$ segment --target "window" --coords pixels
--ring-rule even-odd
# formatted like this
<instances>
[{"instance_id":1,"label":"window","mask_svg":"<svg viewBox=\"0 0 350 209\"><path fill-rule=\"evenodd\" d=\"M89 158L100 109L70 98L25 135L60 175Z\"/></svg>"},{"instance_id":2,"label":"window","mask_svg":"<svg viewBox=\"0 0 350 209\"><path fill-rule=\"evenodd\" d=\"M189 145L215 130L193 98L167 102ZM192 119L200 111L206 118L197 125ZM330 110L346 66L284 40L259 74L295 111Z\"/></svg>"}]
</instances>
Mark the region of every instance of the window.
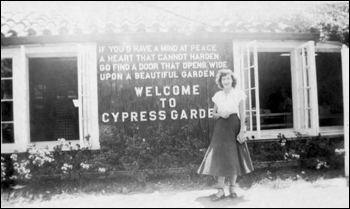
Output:
<instances>
[{"instance_id":1,"label":"window","mask_svg":"<svg viewBox=\"0 0 350 209\"><path fill-rule=\"evenodd\" d=\"M2 48L1 53L2 57L1 94L2 116L1 123L2 127L1 132L2 139L1 149L2 153L9 153L17 151L24 152L28 147L29 143L33 143L42 148L47 147L52 148L60 143L54 137L56 120L50 116L52 104L58 92L67 92L67 97L72 103L74 115L71 117L73 125L73 137L69 139L75 143L79 143L81 147L90 146L94 149L99 149L99 141L97 81L96 45L79 45L56 46L23 46L11 49Z\"/></svg>"},{"instance_id":2,"label":"window","mask_svg":"<svg viewBox=\"0 0 350 209\"><path fill-rule=\"evenodd\" d=\"M258 139L276 137L278 133L276 130L281 131L280 129L292 129L294 125L293 112L293 104L291 74L291 61L290 57L281 56L281 50L278 52L270 52L269 45L266 51L258 52L257 42L253 41L243 46L240 44L234 45L235 69L241 69L235 72L239 79L238 84L244 90L247 95L247 99L245 102L246 112L247 136L253 136Z\"/></svg>"},{"instance_id":3,"label":"window","mask_svg":"<svg viewBox=\"0 0 350 209\"><path fill-rule=\"evenodd\" d=\"M13 144L15 140L14 135L14 125L13 106L14 108L13 101L13 62L12 58L2 58L1 61L1 144Z\"/></svg>"},{"instance_id":4,"label":"window","mask_svg":"<svg viewBox=\"0 0 350 209\"><path fill-rule=\"evenodd\" d=\"M50 57L48 58L29 58L29 75L30 109L30 128L31 134L30 138L31 142L46 141L57 141L59 137L68 140L79 140L79 106L73 103L77 104L79 97L78 99L77 57Z\"/></svg>"},{"instance_id":5,"label":"window","mask_svg":"<svg viewBox=\"0 0 350 209\"><path fill-rule=\"evenodd\" d=\"M319 121L320 127L331 126L336 126L340 125L343 126L344 122L343 94L342 79L342 72L341 53L332 53L318 52L316 58L317 79L318 87L318 95L319 117Z\"/></svg>"},{"instance_id":6,"label":"window","mask_svg":"<svg viewBox=\"0 0 350 209\"><path fill-rule=\"evenodd\" d=\"M248 136L253 136L257 139L272 138L276 138L278 133L283 133L288 137L295 136L294 132L296 131L304 135L314 136L320 134L342 134L337 130L323 129L323 126L334 125L332 126L342 125L342 92L340 50L339 45L325 45L319 44L318 53L315 53L315 45L313 41L302 44L299 42L283 43L269 42L261 43L254 41L247 44L238 42L233 44L234 56L234 65L238 79L237 85L243 89L247 95L247 100L245 100L247 132ZM319 110L319 107L323 100L340 100L333 103L333 112L327 116L326 122L324 121L322 113L323 109ZM333 86L329 88L322 88L322 83ZM327 93L338 91L332 95L327 95ZM319 100L319 97L324 97Z\"/></svg>"}]
</instances>

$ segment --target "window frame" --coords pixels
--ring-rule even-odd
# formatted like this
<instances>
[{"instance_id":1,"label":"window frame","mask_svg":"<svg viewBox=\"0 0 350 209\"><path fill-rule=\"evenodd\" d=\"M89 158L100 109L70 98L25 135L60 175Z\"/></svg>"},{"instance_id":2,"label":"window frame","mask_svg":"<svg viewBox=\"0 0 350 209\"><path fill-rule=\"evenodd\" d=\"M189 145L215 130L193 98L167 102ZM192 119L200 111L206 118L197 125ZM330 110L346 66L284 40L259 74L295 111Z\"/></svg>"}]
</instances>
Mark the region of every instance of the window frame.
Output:
<instances>
[{"instance_id":1,"label":"window frame","mask_svg":"<svg viewBox=\"0 0 350 209\"><path fill-rule=\"evenodd\" d=\"M337 136L344 135L344 128L345 122L343 126L339 125L329 126L319 126L319 133L323 136ZM323 47L316 47L315 50L316 54L317 52L334 53L339 53L343 63L343 61L345 58L342 50L341 45L337 44L338 47L337 48L333 48L325 44L323 44L317 43ZM344 66L342 64L342 68L341 70L343 71ZM342 81L342 86L344 86L344 81ZM343 100L345 100L345 97L343 97ZM347 58L347 62L349 59L350 58ZM345 115L345 110L344 113Z\"/></svg>"},{"instance_id":2,"label":"window frame","mask_svg":"<svg viewBox=\"0 0 350 209\"><path fill-rule=\"evenodd\" d=\"M12 123L14 127L13 129L14 133L14 143L4 144L3 144L1 139L1 152L4 150L9 151L13 150L17 150L20 143L21 138L18 134L19 130L18 128L18 124L16 123L20 116L15 110L19 108L19 104L17 101L18 96L17 96L20 91L16 86L20 83L15 79L14 78L20 75L20 71L19 73L20 68L19 64L20 54L21 49L19 48L12 48L5 51L4 52L1 48L1 59L4 59L8 58L12 59L12 79L11 77L12 83L12 100L11 98L12 103L13 119Z\"/></svg>"},{"instance_id":3,"label":"window frame","mask_svg":"<svg viewBox=\"0 0 350 209\"><path fill-rule=\"evenodd\" d=\"M344 107L344 143L345 151L346 149L345 156L345 174L348 178L349 176L349 49L350 48L345 45L343 45L341 50L342 62L343 83L343 87Z\"/></svg>"},{"instance_id":4,"label":"window frame","mask_svg":"<svg viewBox=\"0 0 350 209\"><path fill-rule=\"evenodd\" d=\"M30 129L29 88L29 58L62 57L68 57L66 56L76 57L78 62L78 72L81 72L81 66L87 61L90 70L85 71L89 80L90 84L87 89L81 88L82 84L81 74L78 74L78 88L81 93L82 89L87 92L90 92L90 98L85 104L88 112L79 111L79 129L81 129L83 114L89 115L90 119L86 125L90 127L89 132L90 140L88 144L87 142L81 134L79 140L70 140L70 142L79 144L82 147L89 147L93 149L100 149L99 138L98 111L98 98L97 71L96 56L90 56L90 60L84 59L81 56L86 49L88 49L90 54L96 54L96 44L84 44L83 46L75 44L59 45L45 45L21 46L18 48L8 48L3 47L1 50L1 57L13 56L16 58L13 62L13 68L18 70L14 70L13 75L14 126L15 143L10 145L6 144L1 144L1 153L25 152L29 146L29 144L34 144L39 148L44 148L48 147L51 151L56 146L61 143L57 141L31 142L30 139ZM80 110L82 106L80 95L79 94Z\"/></svg>"},{"instance_id":5,"label":"window frame","mask_svg":"<svg viewBox=\"0 0 350 209\"><path fill-rule=\"evenodd\" d=\"M24 149L23 142L25 141L26 129L21 129L22 125L26 122L23 118L20 112L16 110L24 110L22 103L25 99L25 97L23 97L23 93L21 87L23 80L23 74L25 74L23 71L23 67L21 64L21 54L23 54L23 46L18 48L10 48L5 50L1 49L1 58L12 58L12 65L13 69L12 76L12 91L13 113L14 139L14 143L8 144L1 144L1 152L18 152Z\"/></svg>"},{"instance_id":6,"label":"window frame","mask_svg":"<svg viewBox=\"0 0 350 209\"><path fill-rule=\"evenodd\" d=\"M296 70L294 61L296 58L294 53L293 55L293 50L303 44L307 43L309 41L257 41L257 52L273 52L290 53L291 73ZM283 133L287 137L295 137L295 132L297 131L293 123L293 128L279 129L261 130L257 131L247 132L247 136L250 138L254 137L255 139L260 140L271 139L275 139L279 133ZM314 129L314 133L310 134L308 133L303 133L306 135L316 135L320 134L324 136L339 136L344 134L344 126L338 126L320 127L317 120L317 125ZM316 52L341 53L341 44L338 42L328 42L326 43L316 43L314 46L314 51ZM240 47L242 47L246 45L253 40L248 41L246 40L233 40L233 51L234 69L241 69ZM235 70L235 74L238 76L237 82L237 86L243 89L244 88L243 84L242 77L240 70ZM295 89L295 85L292 76L292 90L294 95ZM293 106L297 106L296 101L293 94ZM313 105L318 104L317 102L313 102ZM295 112L293 108L293 115L295 115ZM258 105L261 102L257 102ZM257 75L260 73L258 71Z\"/></svg>"},{"instance_id":7,"label":"window frame","mask_svg":"<svg viewBox=\"0 0 350 209\"><path fill-rule=\"evenodd\" d=\"M14 57L12 56L2 56L1 59L11 59L12 66L12 76L10 77L1 78L1 82L11 82L11 86L12 98L8 99L1 99L1 105L6 102L11 102L12 106L12 120L10 121L2 121L2 115L1 118L1 126L4 124L12 124L14 126L14 118L13 114L14 110L13 111L14 107L13 90L13 80L14 74L13 76L14 67L13 63ZM1 143L3 140L3 133L2 135L3 129L1 128ZM15 142L15 136L13 136L14 138L14 142L12 143L6 143L9 144L14 144ZM12 128L14 129L14 127ZM2 144L4 144L3 142Z\"/></svg>"}]
</instances>

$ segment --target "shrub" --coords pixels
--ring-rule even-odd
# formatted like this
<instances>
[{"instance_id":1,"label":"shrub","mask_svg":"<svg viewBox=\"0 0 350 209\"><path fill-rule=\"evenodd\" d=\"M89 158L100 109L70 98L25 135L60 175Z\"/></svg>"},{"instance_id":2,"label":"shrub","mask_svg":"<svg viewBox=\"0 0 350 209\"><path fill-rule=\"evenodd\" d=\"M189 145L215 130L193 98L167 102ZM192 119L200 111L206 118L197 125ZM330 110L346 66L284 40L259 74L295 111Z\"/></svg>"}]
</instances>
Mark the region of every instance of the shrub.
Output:
<instances>
[{"instance_id":1,"label":"shrub","mask_svg":"<svg viewBox=\"0 0 350 209\"><path fill-rule=\"evenodd\" d=\"M167 169L191 166L193 164L199 164L204 154L201 150L206 145L197 138L193 138L193 125L186 125L182 127L180 132L173 127L151 127L147 129L145 137L141 137L136 134L132 137L126 137L125 142L125 152L121 159L124 169L134 174L141 170L145 176L145 169L150 170L156 175L164 173Z\"/></svg>"},{"instance_id":2,"label":"shrub","mask_svg":"<svg viewBox=\"0 0 350 209\"><path fill-rule=\"evenodd\" d=\"M278 134L277 139L271 142L263 142L250 141L250 149L252 158L255 163L263 161L269 161L271 162L279 160L300 160L302 167L312 168L316 169L325 168L332 168L336 169L342 167L344 163L344 149L341 148L344 147L343 143L340 143L339 140L326 138L320 135L315 137L309 137L305 138L299 133L295 131L295 137L287 138L282 133Z\"/></svg>"},{"instance_id":3,"label":"shrub","mask_svg":"<svg viewBox=\"0 0 350 209\"><path fill-rule=\"evenodd\" d=\"M199 165L204 155L203 149L206 145L200 140L194 137L194 132L193 125L189 124L182 127L180 132L175 127L165 126L152 126L148 128L143 136L138 135L138 128L136 125L130 126L126 132L120 132L117 128L109 126L101 126L101 149L96 151L91 150L89 147L81 148L78 144L74 145L62 139L59 140L60 144L51 151L47 148L43 149L38 149L35 145L31 145L26 153L19 154L15 154L6 161L2 157L2 187L4 182L10 182L14 180L26 180L30 179L32 183L39 182L44 177L52 178L59 177L62 179L72 180L80 182L91 174L99 173L108 176L115 171L126 171L139 182L145 182L150 174L155 175L163 174L170 168L189 167L189 170L193 171L193 165ZM13 172L11 173L9 168L13 168Z\"/></svg>"},{"instance_id":4,"label":"shrub","mask_svg":"<svg viewBox=\"0 0 350 209\"><path fill-rule=\"evenodd\" d=\"M206 143L196 137L195 125L188 124L179 129L171 126L151 126L140 136L136 125L130 126L126 132L120 132L116 127L106 126L101 126L101 150L93 151L88 147L82 148L78 145L73 145L60 138L60 145L56 146L52 152L47 149L38 149L32 144L27 152L22 154L4 155L1 159L1 182L2 188L11 187L15 180L26 180L30 179L32 183L39 183L43 177L66 179L79 183L92 174L101 174L107 177L115 171L125 171L138 182L143 183L152 175L157 176L163 175L172 168L180 168L191 178L197 175L196 171L204 156L207 147ZM278 161L300 160L301 166L315 169L326 168L340 168L344 162L344 152L343 145L336 140L324 138L320 136L304 138L297 132L296 137L286 138L283 134L279 134L276 140L268 142L249 141L249 147L254 166L263 161L273 162Z\"/></svg>"}]
</instances>

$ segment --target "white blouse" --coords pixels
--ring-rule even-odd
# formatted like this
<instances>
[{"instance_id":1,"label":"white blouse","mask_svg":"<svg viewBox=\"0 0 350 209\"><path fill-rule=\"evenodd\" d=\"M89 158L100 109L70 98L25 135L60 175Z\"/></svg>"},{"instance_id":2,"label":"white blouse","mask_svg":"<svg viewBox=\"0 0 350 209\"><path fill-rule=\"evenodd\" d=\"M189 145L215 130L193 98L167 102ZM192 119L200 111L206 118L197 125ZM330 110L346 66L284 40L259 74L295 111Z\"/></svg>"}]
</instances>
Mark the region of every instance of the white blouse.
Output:
<instances>
[{"instance_id":1,"label":"white blouse","mask_svg":"<svg viewBox=\"0 0 350 209\"><path fill-rule=\"evenodd\" d=\"M213 96L212 101L217 105L219 114L225 112L227 112L231 114L236 113L239 115L239 102L247 98L246 94L241 90L232 88L230 92L226 95L224 91L223 90L219 91Z\"/></svg>"}]
</instances>

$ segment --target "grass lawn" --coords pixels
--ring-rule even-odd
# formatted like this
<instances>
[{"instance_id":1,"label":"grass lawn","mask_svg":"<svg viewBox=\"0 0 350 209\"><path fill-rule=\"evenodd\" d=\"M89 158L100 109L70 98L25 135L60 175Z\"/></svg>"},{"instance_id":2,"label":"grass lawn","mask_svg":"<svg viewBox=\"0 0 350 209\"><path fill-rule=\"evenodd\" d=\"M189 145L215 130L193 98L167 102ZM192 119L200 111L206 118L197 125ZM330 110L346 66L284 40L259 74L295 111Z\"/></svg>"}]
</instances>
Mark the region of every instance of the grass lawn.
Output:
<instances>
[{"instance_id":1,"label":"grass lawn","mask_svg":"<svg viewBox=\"0 0 350 209\"><path fill-rule=\"evenodd\" d=\"M79 181L55 180L43 180L38 182L32 183L19 182L19 185L26 186L22 188L1 191L1 203L2 207L11 207L11 205L21 203L25 204L52 200L59 196L99 195L132 194L147 194L159 191L180 191L203 190L212 189L216 182L212 176L201 176L194 173L163 173L165 174L154 176L148 176L145 180L141 182L128 176L122 175L116 177L104 178L84 179ZM259 187L277 190L286 188L299 183L317 182L325 179L344 178L344 169L334 170L329 169L309 170L302 170L298 167L280 167L278 168L260 168L249 174L239 177L237 181L241 189L246 190L255 187Z\"/></svg>"}]
</instances>

